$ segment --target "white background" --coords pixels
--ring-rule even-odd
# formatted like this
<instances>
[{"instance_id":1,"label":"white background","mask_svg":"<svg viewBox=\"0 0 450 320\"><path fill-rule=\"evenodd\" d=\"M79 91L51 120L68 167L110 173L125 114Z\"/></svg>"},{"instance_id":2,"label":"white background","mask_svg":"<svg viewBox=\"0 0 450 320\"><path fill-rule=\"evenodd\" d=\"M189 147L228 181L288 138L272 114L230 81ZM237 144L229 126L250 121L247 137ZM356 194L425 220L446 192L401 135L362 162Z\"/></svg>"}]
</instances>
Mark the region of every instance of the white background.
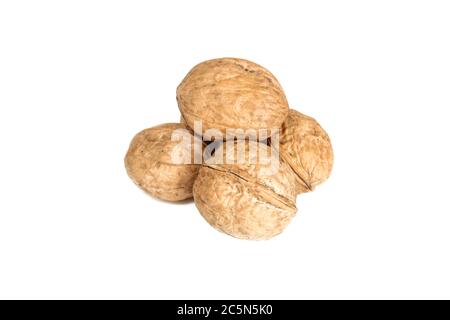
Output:
<instances>
[{"instance_id":1,"label":"white background","mask_svg":"<svg viewBox=\"0 0 450 320\"><path fill-rule=\"evenodd\" d=\"M424 298L450 298L449 114L450 100L450 7L447 1L190 1L1 1L0 12L0 298ZM205 222L192 203L178 205L161 202L143 194L128 178L122 162L132 136L144 128L179 119L174 89L191 67L203 60L226 56L246 58L265 66L275 74L283 86L291 106L318 119L332 139L336 162L331 178L313 193L297 197L298 215L284 233L270 241L256 242L237 240L216 231Z\"/></svg>"}]
</instances>

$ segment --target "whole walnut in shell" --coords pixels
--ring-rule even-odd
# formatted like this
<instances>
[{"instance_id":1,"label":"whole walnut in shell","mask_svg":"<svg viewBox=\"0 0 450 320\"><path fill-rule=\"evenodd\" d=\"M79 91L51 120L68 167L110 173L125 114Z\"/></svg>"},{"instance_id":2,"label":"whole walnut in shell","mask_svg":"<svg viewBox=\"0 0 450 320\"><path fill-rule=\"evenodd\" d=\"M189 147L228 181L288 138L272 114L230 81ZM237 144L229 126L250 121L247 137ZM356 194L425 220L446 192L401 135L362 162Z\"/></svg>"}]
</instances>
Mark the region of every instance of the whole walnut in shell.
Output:
<instances>
[{"instance_id":1,"label":"whole walnut in shell","mask_svg":"<svg viewBox=\"0 0 450 320\"><path fill-rule=\"evenodd\" d=\"M291 167L296 175L296 186L298 194L311 191L319 184L325 181L329 176L331 172L333 164L333 152L331 143L327 134L316 120L297 111L291 109L281 129L279 143L279 148L281 156Z\"/></svg>"},{"instance_id":2,"label":"whole walnut in shell","mask_svg":"<svg viewBox=\"0 0 450 320\"><path fill-rule=\"evenodd\" d=\"M226 137L226 129L238 129L269 130L268 136L271 128L280 128L288 112L288 104L282 88L278 81L268 70L250 61L234 58L222 58L203 62L195 66L186 76L177 89L177 98L179 109L188 127L194 129L194 121L202 121L203 130L214 129L220 130L223 136ZM255 136L251 132L249 136Z\"/></svg>"},{"instance_id":3,"label":"whole walnut in shell","mask_svg":"<svg viewBox=\"0 0 450 320\"><path fill-rule=\"evenodd\" d=\"M143 130L134 137L125 158L125 164L128 175L136 184L151 195L162 200L173 201L180 201L192 197L192 187L201 164L195 164L194 152L200 152L200 157L202 146L200 142L200 150L194 147L194 139L191 133L181 124L169 123ZM179 134L176 139L172 140L172 136L174 132ZM181 139L183 136L186 140Z\"/></svg>"},{"instance_id":4,"label":"whole walnut in shell","mask_svg":"<svg viewBox=\"0 0 450 320\"><path fill-rule=\"evenodd\" d=\"M295 176L290 167L280 159L277 152L264 144L253 141L229 141L236 147L230 148L223 144L215 150L214 156L203 165L194 184L193 192L195 204L205 219L215 228L229 235L243 239L261 240L270 238L282 232L294 216L296 212L295 200L296 196L295 187ZM233 148L238 149L237 143L244 143L245 156L237 163L230 163L235 157ZM225 161L216 161L222 157ZM279 163L274 166L274 161Z\"/></svg>"}]
</instances>

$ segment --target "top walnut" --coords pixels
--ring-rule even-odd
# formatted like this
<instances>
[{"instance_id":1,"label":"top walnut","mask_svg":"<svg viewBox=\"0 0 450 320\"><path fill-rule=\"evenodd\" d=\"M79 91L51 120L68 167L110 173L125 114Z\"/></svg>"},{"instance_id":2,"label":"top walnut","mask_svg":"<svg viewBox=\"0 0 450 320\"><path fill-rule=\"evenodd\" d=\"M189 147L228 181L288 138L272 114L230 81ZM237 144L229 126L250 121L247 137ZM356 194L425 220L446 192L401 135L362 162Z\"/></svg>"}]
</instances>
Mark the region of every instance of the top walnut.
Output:
<instances>
[{"instance_id":1,"label":"top walnut","mask_svg":"<svg viewBox=\"0 0 450 320\"><path fill-rule=\"evenodd\" d=\"M266 69L250 61L234 58L222 58L203 62L195 66L185 77L177 89L177 100L180 111L188 127L194 130L194 121L202 121L203 132L209 129L218 129L222 135L226 138L226 130L241 129L268 130L267 135L271 134L270 129L280 128L288 113L288 103L282 88L276 78ZM249 131L248 136L255 136Z\"/></svg>"}]
</instances>

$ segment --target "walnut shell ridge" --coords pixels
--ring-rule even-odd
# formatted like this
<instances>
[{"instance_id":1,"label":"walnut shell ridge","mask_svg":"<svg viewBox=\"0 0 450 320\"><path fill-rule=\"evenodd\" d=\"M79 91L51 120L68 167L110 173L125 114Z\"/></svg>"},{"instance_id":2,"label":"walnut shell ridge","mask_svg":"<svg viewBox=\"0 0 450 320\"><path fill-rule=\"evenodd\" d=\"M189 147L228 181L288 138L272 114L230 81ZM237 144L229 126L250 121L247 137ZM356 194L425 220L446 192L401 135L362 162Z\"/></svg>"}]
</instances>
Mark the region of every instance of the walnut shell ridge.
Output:
<instances>
[{"instance_id":1,"label":"walnut shell ridge","mask_svg":"<svg viewBox=\"0 0 450 320\"><path fill-rule=\"evenodd\" d=\"M302 193L312 191L315 187L323 182L330 176L333 164L333 149L328 135L316 120L297 111L291 109L281 129L279 143L279 148L281 156L291 167L296 175L296 187L298 193Z\"/></svg>"},{"instance_id":2,"label":"walnut shell ridge","mask_svg":"<svg viewBox=\"0 0 450 320\"><path fill-rule=\"evenodd\" d=\"M263 129L269 130L269 136L271 128L280 128L288 113L288 103L283 90L276 78L268 70L257 64L247 60L232 58L221 58L203 62L195 66L186 76L177 88L177 100L180 111L188 126L193 129L195 121L202 121L203 130L214 129L220 130L225 138L226 129L252 129L256 130Z\"/></svg>"},{"instance_id":3,"label":"walnut shell ridge","mask_svg":"<svg viewBox=\"0 0 450 320\"><path fill-rule=\"evenodd\" d=\"M251 162L246 157L246 162L237 164L218 164L214 162L204 164L201 168L193 188L194 200L198 209L207 222L219 231L240 239L259 240L268 239L282 232L294 216L297 210L295 204L296 199L295 182L295 175L287 164L281 161L277 171L273 171L265 164ZM246 153L250 144L255 144L258 151L269 147L264 144L253 141L240 142L246 143ZM215 154L220 153L220 149L225 147L225 143L216 150Z\"/></svg>"},{"instance_id":4,"label":"walnut shell ridge","mask_svg":"<svg viewBox=\"0 0 450 320\"><path fill-rule=\"evenodd\" d=\"M137 134L132 140L125 158L125 166L128 174L135 184L151 195L157 198L168 201L181 201L192 197L192 187L201 164L194 164L193 154L194 150L192 135L183 124L169 123L146 129ZM178 129L185 129L186 135L190 134L192 143L185 144L180 141L172 141L172 133ZM179 164L173 157L174 152L182 153L185 152L190 153L192 164Z\"/></svg>"}]
</instances>

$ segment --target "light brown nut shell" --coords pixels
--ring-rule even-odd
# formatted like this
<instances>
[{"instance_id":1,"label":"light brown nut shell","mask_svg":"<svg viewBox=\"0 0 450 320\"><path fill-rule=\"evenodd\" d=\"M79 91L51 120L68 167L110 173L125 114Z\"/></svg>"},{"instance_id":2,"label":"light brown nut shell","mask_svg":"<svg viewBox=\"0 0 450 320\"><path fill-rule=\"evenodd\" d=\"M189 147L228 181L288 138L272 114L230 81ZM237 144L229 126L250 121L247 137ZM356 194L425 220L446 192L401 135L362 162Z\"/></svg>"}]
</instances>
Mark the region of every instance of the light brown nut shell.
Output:
<instances>
[{"instance_id":1,"label":"light brown nut shell","mask_svg":"<svg viewBox=\"0 0 450 320\"><path fill-rule=\"evenodd\" d=\"M177 100L180 111L188 126L193 129L195 120L201 120L204 131L208 129L219 129L224 137L227 129L252 129L256 130L263 129L280 128L288 112L288 104L282 88L278 81L268 70L250 61L234 58L222 58L203 62L195 66L186 76L177 89Z\"/></svg>"},{"instance_id":2,"label":"light brown nut shell","mask_svg":"<svg viewBox=\"0 0 450 320\"><path fill-rule=\"evenodd\" d=\"M185 129L187 134L191 135L184 125L181 124L169 123L143 130L134 137L125 158L125 167L130 178L140 187L151 195L162 200L173 201L181 201L192 197L192 187L201 165L195 164L178 164L173 160L172 156L174 152L183 152L185 150L193 152L194 148L192 139L192 144L183 145L180 141L171 141L173 130L181 129ZM194 163L193 158L191 153L191 163Z\"/></svg>"},{"instance_id":3,"label":"light brown nut shell","mask_svg":"<svg viewBox=\"0 0 450 320\"><path fill-rule=\"evenodd\" d=\"M318 185L326 180L330 175L333 164L333 152L331 143L328 135L316 120L297 111L291 109L282 127L280 135L280 149L281 157L289 164L296 174L296 184L298 193L302 193L312 191Z\"/></svg>"},{"instance_id":4,"label":"light brown nut shell","mask_svg":"<svg viewBox=\"0 0 450 320\"><path fill-rule=\"evenodd\" d=\"M251 163L247 158L244 164L204 164L200 170L193 189L195 204L205 219L214 227L220 231L237 238L256 240L268 239L282 232L296 214L295 199L296 195L295 188L295 176L290 167L284 162L280 163L277 171L271 171L269 165ZM267 145L251 141L245 144L255 144L258 150L268 148ZM216 150L216 155L223 146Z\"/></svg>"}]
</instances>

